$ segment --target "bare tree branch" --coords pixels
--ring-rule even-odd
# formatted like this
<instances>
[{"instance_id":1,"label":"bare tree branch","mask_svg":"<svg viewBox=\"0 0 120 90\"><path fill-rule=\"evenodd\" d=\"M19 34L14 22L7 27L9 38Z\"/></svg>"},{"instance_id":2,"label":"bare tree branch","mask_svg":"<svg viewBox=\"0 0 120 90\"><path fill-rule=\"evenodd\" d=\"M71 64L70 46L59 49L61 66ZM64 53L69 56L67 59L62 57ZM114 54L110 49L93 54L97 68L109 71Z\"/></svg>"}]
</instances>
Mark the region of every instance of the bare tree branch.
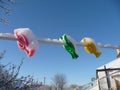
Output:
<instances>
[{"instance_id":1,"label":"bare tree branch","mask_svg":"<svg viewBox=\"0 0 120 90\"><path fill-rule=\"evenodd\" d=\"M5 14L6 15L10 13L11 11L10 5L13 4L15 4L14 0L0 0L0 10L2 10ZM1 16L0 18L0 22L4 24L8 24L8 23L7 19L6 19Z\"/></svg>"}]
</instances>

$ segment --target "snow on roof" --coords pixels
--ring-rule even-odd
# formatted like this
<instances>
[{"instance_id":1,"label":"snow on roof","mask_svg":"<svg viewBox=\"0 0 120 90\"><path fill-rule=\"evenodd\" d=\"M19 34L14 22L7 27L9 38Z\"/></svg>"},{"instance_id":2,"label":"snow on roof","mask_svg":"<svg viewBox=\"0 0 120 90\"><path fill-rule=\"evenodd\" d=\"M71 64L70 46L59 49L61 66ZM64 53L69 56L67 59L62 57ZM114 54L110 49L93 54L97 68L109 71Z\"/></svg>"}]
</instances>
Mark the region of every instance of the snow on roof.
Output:
<instances>
[{"instance_id":1,"label":"snow on roof","mask_svg":"<svg viewBox=\"0 0 120 90\"><path fill-rule=\"evenodd\" d=\"M97 68L97 70L104 69L104 66L106 66L106 69L112 68L110 69L116 68L120 68L120 58L118 58L106 64L101 66L102 67Z\"/></svg>"}]
</instances>

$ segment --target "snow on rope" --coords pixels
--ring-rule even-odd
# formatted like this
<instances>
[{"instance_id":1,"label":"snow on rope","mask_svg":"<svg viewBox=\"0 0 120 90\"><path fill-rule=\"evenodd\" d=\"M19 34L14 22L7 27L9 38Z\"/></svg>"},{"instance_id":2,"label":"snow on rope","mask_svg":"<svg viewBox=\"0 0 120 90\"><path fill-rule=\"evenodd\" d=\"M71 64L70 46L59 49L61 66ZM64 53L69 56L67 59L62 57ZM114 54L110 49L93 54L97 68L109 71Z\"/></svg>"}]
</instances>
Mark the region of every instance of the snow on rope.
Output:
<instances>
[{"instance_id":1,"label":"snow on rope","mask_svg":"<svg viewBox=\"0 0 120 90\"><path fill-rule=\"evenodd\" d=\"M115 46L108 44L103 45L99 43L97 43L91 38L87 37L83 38L80 42L77 42L72 38L68 35L65 34L58 39L52 39L48 38L44 39L40 39L36 38L32 31L28 28L19 28L14 30L14 34L8 33L0 33L0 39L4 40L8 40L17 41L18 46L19 48L27 53L28 57L32 57L36 52L38 50L39 46L38 44L40 43L40 44L44 43L42 44L51 44L62 45L65 49L72 57L73 59L77 59L79 57L77 47L75 46L80 46L84 47L85 51L90 54L93 54L98 58L101 54L100 48L105 48L116 49L120 49L120 46Z\"/></svg>"}]
</instances>

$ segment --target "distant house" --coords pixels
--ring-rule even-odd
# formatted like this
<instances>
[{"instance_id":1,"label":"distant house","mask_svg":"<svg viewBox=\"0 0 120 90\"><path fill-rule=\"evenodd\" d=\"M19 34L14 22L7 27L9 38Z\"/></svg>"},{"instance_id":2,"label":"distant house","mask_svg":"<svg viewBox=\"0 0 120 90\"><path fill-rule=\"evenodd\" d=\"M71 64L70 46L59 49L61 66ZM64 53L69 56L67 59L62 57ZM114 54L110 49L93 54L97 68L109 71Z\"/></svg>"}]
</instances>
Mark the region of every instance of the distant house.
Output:
<instances>
[{"instance_id":1,"label":"distant house","mask_svg":"<svg viewBox=\"0 0 120 90\"><path fill-rule=\"evenodd\" d=\"M114 60L98 68L97 67L96 74L96 78L97 84L94 88L93 86L91 89L88 90L120 90L120 58L118 58Z\"/></svg>"},{"instance_id":2,"label":"distant house","mask_svg":"<svg viewBox=\"0 0 120 90\"><path fill-rule=\"evenodd\" d=\"M99 90L110 90L108 89L116 90L120 90L120 58L118 58L114 60L98 68L97 68L96 72L96 76L98 80Z\"/></svg>"}]
</instances>

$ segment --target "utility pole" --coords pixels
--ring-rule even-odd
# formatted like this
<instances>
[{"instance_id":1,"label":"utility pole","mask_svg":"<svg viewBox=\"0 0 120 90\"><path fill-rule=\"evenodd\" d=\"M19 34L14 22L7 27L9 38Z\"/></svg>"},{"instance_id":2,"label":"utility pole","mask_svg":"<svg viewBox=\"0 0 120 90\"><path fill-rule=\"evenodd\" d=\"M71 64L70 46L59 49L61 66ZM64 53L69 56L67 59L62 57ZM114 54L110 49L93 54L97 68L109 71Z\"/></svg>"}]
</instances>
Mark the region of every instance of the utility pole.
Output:
<instances>
[{"instance_id":1,"label":"utility pole","mask_svg":"<svg viewBox=\"0 0 120 90\"><path fill-rule=\"evenodd\" d=\"M44 87L45 85L46 81L45 83L46 77L44 77Z\"/></svg>"},{"instance_id":2,"label":"utility pole","mask_svg":"<svg viewBox=\"0 0 120 90\"><path fill-rule=\"evenodd\" d=\"M46 77L44 77L44 90L45 90L45 85L46 81L45 83Z\"/></svg>"}]
</instances>

